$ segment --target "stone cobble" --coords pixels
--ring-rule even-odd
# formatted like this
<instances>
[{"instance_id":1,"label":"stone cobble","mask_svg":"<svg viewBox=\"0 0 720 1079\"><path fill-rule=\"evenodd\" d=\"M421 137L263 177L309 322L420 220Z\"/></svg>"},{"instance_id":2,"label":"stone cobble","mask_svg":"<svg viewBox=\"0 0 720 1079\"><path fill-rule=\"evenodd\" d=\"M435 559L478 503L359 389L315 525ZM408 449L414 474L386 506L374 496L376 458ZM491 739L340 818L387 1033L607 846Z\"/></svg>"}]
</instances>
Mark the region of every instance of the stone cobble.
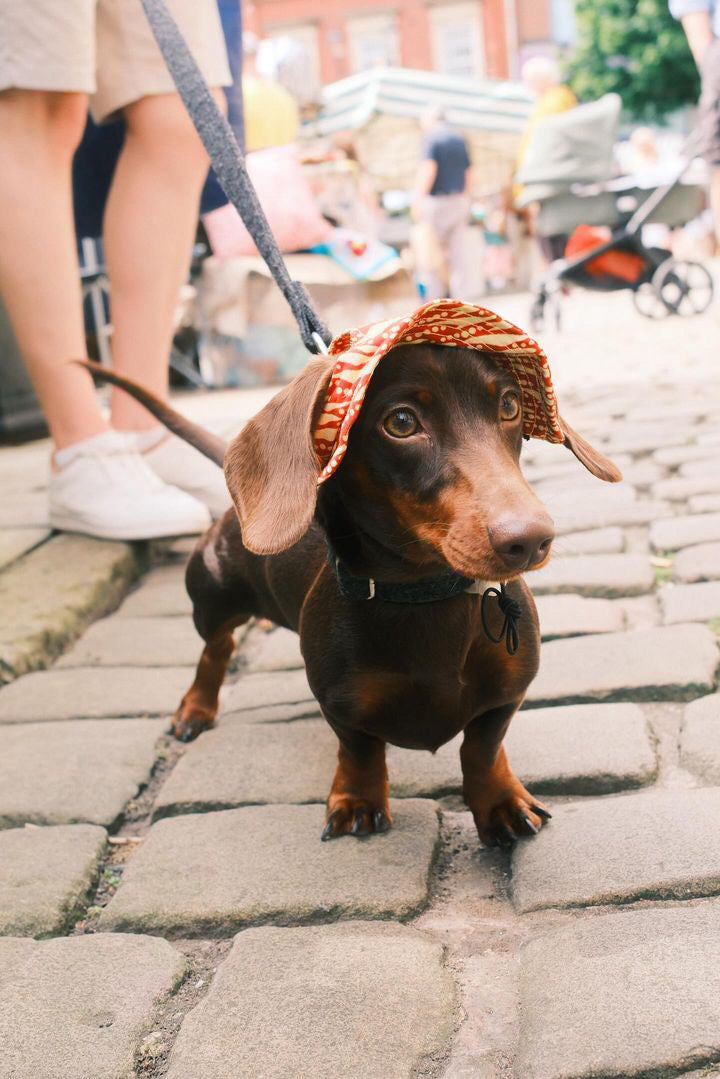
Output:
<instances>
[{"instance_id":1,"label":"stone cobble","mask_svg":"<svg viewBox=\"0 0 720 1079\"><path fill-rule=\"evenodd\" d=\"M683 719L681 737L680 762L686 768L700 776L705 783L720 785L720 692L696 699L685 707Z\"/></svg>"},{"instance_id":2,"label":"stone cobble","mask_svg":"<svg viewBox=\"0 0 720 1079\"><path fill-rule=\"evenodd\" d=\"M683 585L670 585L660 590L658 596L663 615L663 623L668 624L682 622L707 622L720 617L720 581L714 581Z\"/></svg>"},{"instance_id":3,"label":"stone cobble","mask_svg":"<svg viewBox=\"0 0 720 1079\"><path fill-rule=\"evenodd\" d=\"M652 568L648 556L632 554L605 554L568 557L553 560L544 568L532 574L531 580L533 592L572 592L582 594L609 596L635 595L650 591L654 580Z\"/></svg>"},{"instance_id":4,"label":"stone cobble","mask_svg":"<svg viewBox=\"0 0 720 1079\"><path fill-rule=\"evenodd\" d=\"M255 672L280 671L300 668L304 666L298 635L294 632L279 626L269 632L259 627L252 627L248 633L243 646L243 657L248 668Z\"/></svg>"},{"instance_id":5,"label":"stone cobble","mask_svg":"<svg viewBox=\"0 0 720 1079\"><path fill-rule=\"evenodd\" d=\"M0 864L3 868L0 877L0 936L47 936L62 932L71 924L72 915L82 903L94 878L105 847L106 833L103 828L90 825L72 825L49 828L30 826L0 832Z\"/></svg>"},{"instance_id":6,"label":"stone cobble","mask_svg":"<svg viewBox=\"0 0 720 1079\"><path fill-rule=\"evenodd\" d=\"M121 886L101 915L100 924L105 929L168 933L227 932L229 928L247 923L276 920L286 923L321 917L408 917L427 900L430 870L439 836L436 802L412 799L393 804L394 826L389 833L360 840L348 836L326 843L319 842L324 816L323 806L259 806L171 818L156 823L124 872Z\"/></svg>"},{"instance_id":7,"label":"stone cobble","mask_svg":"<svg viewBox=\"0 0 720 1079\"><path fill-rule=\"evenodd\" d=\"M134 1074L135 1049L158 1001L170 993L183 975L186 963L167 941L151 937L111 934L97 934L36 942L28 939L8 938L0 940L0 1069L10 1079L127 1079Z\"/></svg>"},{"instance_id":8,"label":"stone cobble","mask_svg":"<svg viewBox=\"0 0 720 1079\"><path fill-rule=\"evenodd\" d=\"M695 1066L716 1061L720 1052L716 997L712 987L720 956L720 940L716 931L720 905L716 902L678 908L627 911L576 922L543 934L523 948L520 987L523 1020L515 1079L592 1079L599 1076L615 1077L676 1075Z\"/></svg>"},{"instance_id":9,"label":"stone cobble","mask_svg":"<svg viewBox=\"0 0 720 1079\"><path fill-rule=\"evenodd\" d=\"M653 487L653 493L658 498L683 501L694 496L717 492L720 488L720 477L708 475L691 477L681 476L673 477L657 483Z\"/></svg>"},{"instance_id":10,"label":"stone cobble","mask_svg":"<svg viewBox=\"0 0 720 1079\"><path fill-rule=\"evenodd\" d=\"M672 550L695 545L720 541L720 514L709 514L684 515L654 522L651 526L650 533L651 542L654 548L659 551Z\"/></svg>"},{"instance_id":11,"label":"stone cobble","mask_svg":"<svg viewBox=\"0 0 720 1079\"><path fill-rule=\"evenodd\" d=\"M518 844L513 855L513 898L518 910L527 911L550 907L563 907L620 902L643 898L688 898L720 893L720 838L714 823L720 808L720 788L650 791L597 801L577 802L556 808L551 825L543 829L535 842Z\"/></svg>"},{"instance_id":12,"label":"stone cobble","mask_svg":"<svg viewBox=\"0 0 720 1079\"><path fill-rule=\"evenodd\" d=\"M133 592L124 600L117 613L119 617L147 617L186 616L192 613L192 603L185 588L183 568L178 566L167 566L152 570L143 580L142 587Z\"/></svg>"},{"instance_id":13,"label":"stone cobble","mask_svg":"<svg viewBox=\"0 0 720 1079\"><path fill-rule=\"evenodd\" d=\"M529 703L576 702L622 697L646 700L664 698L685 699L712 689L718 662L718 650L714 634L705 626L688 624L550 641L543 649L539 674L531 685L526 698Z\"/></svg>"},{"instance_id":14,"label":"stone cobble","mask_svg":"<svg viewBox=\"0 0 720 1079\"><path fill-rule=\"evenodd\" d=\"M631 526L646 525L669 516L673 511L673 503L661 499L620 502L612 508L589 499L586 504L568 505L560 512L553 514L556 532L561 539L565 534L605 526Z\"/></svg>"},{"instance_id":15,"label":"stone cobble","mask_svg":"<svg viewBox=\"0 0 720 1079\"><path fill-rule=\"evenodd\" d=\"M681 581L690 582L709 580L720 578L720 543L705 543L688 547L678 552L674 561L674 576Z\"/></svg>"},{"instance_id":16,"label":"stone cobble","mask_svg":"<svg viewBox=\"0 0 720 1079\"><path fill-rule=\"evenodd\" d=\"M222 694L223 710L227 712L244 713L250 718L262 716L262 710L280 705L294 705L315 702L303 668L298 670L268 671L247 674L231 685L226 687Z\"/></svg>"},{"instance_id":17,"label":"stone cobble","mask_svg":"<svg viewBox=\"0 0 720 1079\"><path fill-rule=\"evenodd\" d=\"M692 514L709 512L711 513L720 512L720 493L716 494L707 494L691 496L688 500L688 508Z\"/></svg>"},{"instance_id":18,"label":"stone cobble","mask_svg":"<svg viewBox=\"0 0 720 1079\"><path fill-rule=\"evenodd\" d=\"M204 643L189 618L179 617L134 618L113 616L96 622L83 636L57 663L57 667L89 668L94 667L192 667L199 659Z\"/></svg>"},{"instance_id":19,"label":"stone cobble","mask_svg":"<svg viewBox=\"0 0 720 1079\"><path fill-rule=\"evenodd\" d=\"M626 619L625 608L621 602L600 598L589 598L575 594L548 595L540 594L535 597L543 640L596 633L617 632L626 628ZM534 592L534 581L530 584Z\"/></svg>"},{"instance_id":20,"label":"stone cobble","mask_svg":"<svg viewBox=\"0 0 720 1079\"><path fill-rule=\"evenodd\" d=\"M239 934L206 999L186 1018L169 1060L167 1079L227 1079L231 1076L261 1076L265 1079L284 1079L295 1074L320 1079L356 1076L365 1079L401 1079L421 1073L443 1055L454 1026L454 985L443 963L442 946L414 929L392 923L360 922L301 928L255 928Z\"/></svg>"},{"instance_id":21,"label":"stone cobble","mask_svg":"<svg viewBox=\"0 0 720 1079\"><path fill-rule=\"evenodd\" d=\"M13 827L21 823L56 824L87 822L109 826L117 820L127 802L148 779L155 760L157 743L166 726L158 720L115 720L111 719L37 723L0 727L0 828Z\"/></svg>"},{"instance_id":22,"label":"stone cobble","mask_svg":"<svg viewBox=\"0 0 720 1079\"><path fill-rule=\"evenodd\" d=\"M77 717L92 718L168 715L174 712L194 678L194 668L87 667L35 672L7 686L0 694L0 725L25 722L67 720Z\"/></svg>"},{"instance_id":23,"label":"stone cobble","mask_svg":"<svg viewBox=\"0 0 720 1079\"><path fill-rule=\"evenodd\" d=\"M621 553L624 549L625 541L622 529L618 527L592 529L588 531L564 534L554 545L554 557L608 553Z\"/></svg>"}]
</instances>

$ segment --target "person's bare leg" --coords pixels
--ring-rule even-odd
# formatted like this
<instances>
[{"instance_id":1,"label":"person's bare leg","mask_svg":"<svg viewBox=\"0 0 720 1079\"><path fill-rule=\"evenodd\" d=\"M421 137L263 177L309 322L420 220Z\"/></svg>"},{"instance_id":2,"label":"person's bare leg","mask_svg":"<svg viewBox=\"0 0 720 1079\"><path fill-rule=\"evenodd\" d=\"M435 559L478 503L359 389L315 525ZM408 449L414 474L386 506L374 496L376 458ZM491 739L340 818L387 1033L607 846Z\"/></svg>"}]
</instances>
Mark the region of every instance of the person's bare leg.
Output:
<instances>
[{"instance_id":1,"label":"person's bare leg","mask_svg":"<svg viewBox=\"0 0 720 1079\"><path fill-rule=\"evenodd\" d=\"M172 342L173 320L182 284L186 280L198 215L200 193L208 167L208 158L177 94L146 96L124 109L127 128L124 147L119 159L105 213L104 230L106 260L110 284L113 328L113 365L119 372L139 382L161 397L168 396L168 359ZM112 396L112 424L116 429L141 431L157 426L157 420L127 395L117 390Z\"/></svg>"},{"instance_id":2,"label":"person's bare leg","mask_svg":"<svg viewBox=\"0 0 720 1079\"><path fill-rule=\"evenodd\" d=\"M68 360L86 355L71 194L71 160L84 128L88 100L85 94L6 89L0 95L0 147L3 155L0 171L0 288L21 350L56 445L60 449L103 432L108 428L100 413L90 376Z\"/></svg>"}]
</instances>

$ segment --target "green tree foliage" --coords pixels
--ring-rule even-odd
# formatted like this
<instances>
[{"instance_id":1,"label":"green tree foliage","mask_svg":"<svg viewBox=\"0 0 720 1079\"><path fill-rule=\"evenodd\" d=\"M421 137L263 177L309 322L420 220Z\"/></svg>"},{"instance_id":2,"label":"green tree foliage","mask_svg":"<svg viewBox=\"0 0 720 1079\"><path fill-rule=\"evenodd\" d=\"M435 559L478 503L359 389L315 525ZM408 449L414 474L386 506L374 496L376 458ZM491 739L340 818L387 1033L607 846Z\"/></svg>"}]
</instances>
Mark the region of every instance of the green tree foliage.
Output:
<instances>
[{"instance_id":1,"label":"green tree foliage","mask_svg":"<svg viewBox=\"0 0 720 1079\"><path fill-rule=\"evenodd\" d=\"M580 101L593 100L608 92L616 92L621 96L626 112L635 119L658 120L679 107L696 101L699 93L699 77L681 24L670 15L667 0L576 0L577 40L567 68L568 81Z\"/></svg>"}]
</instances>

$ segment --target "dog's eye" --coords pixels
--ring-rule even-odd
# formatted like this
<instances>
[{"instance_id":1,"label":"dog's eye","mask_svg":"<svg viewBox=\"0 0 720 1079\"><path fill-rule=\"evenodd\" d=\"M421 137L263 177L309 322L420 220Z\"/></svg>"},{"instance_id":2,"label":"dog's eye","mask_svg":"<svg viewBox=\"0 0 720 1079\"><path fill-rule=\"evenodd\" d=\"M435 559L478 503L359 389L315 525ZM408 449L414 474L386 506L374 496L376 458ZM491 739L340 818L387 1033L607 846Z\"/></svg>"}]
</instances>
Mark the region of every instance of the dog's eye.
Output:
<instances>
[{"instance_id":1,"label":"dog's eye","mask_svg":"<svg viewBox=\"0 0 720 1079\"><path fill-rule=\"evenodd\" d=\"M503 420L510 421L517 419L520 413L520 402L517 394L511 392L504 395L501 400L501 416Z\"/></svg>"},{"instance_id":2,"label":"dog's eye","mask_svg":"<svg viewBox=\"0 0 720 1079\"><path fill-rule=\"evenodd\" d=\"M406 438L416 433L419 428L419 422L415 413L408 409L402 408L394 411L387 415L383 422L383 427L387 433L396 438Z\"/></svg>"}]
</instances>

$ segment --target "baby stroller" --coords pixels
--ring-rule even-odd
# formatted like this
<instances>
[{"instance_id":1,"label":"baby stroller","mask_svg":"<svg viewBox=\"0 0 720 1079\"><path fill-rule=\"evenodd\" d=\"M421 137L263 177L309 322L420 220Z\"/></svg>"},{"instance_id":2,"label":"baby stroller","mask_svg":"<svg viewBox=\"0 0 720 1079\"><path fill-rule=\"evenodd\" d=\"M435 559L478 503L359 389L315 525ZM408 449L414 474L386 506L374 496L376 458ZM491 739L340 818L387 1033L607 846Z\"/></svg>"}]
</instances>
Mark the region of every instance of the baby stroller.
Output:
<instances>
[{"instance_id":1,"label":"baby stroller","mask_svg":"<svg viewBox=\"0 0 720 1079\"><path fill-rule=\"evenodd\" d=\"M551 263L536 292L529 317L534 332L542 328L548 309L552 309L557 329L561 322L560 298L570 285L601 291L630 290L636 309L648 318L698 314L706 310L713 298L713 280L705 266L696 261L676 260L668 249L644 245L643 227L657 222L675 228L695 218L704 209L704 192L701 185L683 182L689 158L655 187L640 186L631 176L612 180L612 158L620 110L620 99L612 93L593 103L541 121L535 129L518 180L524 185L517 206L538 205L534 231L565 254Z\"/></svg>"}]
</instances>

